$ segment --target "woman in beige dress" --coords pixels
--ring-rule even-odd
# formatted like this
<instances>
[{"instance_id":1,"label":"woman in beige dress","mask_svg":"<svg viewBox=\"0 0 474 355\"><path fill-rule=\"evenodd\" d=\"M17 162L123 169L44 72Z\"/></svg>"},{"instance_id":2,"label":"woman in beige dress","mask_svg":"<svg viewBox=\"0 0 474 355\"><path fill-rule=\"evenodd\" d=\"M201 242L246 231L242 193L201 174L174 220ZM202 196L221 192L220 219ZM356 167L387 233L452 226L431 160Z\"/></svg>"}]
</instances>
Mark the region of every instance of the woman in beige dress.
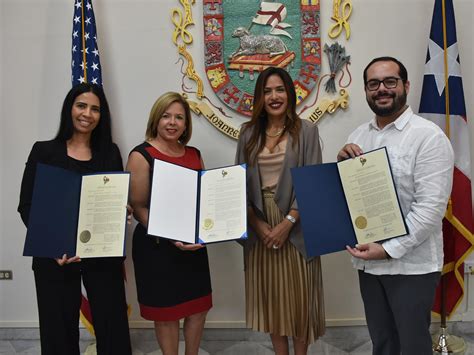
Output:
<instances>
[{"instance_id":1,"label":"woman in beige dress","mask_svg":"<svg viewBox=\"0 0 474 355\"><path fill-rule=\"evenodd\" d=\"M288 337L293 337L294 355L307 354L308 345L324 333L325 329L321 267L319 257L308 259L306 255L297 204L292 183L290 168L321 163L321 153L317 126L307 121L301 120L296 113L296 95L293 82L289 74L283 69L271 67L260 73L255 87L252 119L242 127L237 149L236 163L248 163L247 174L249 238L244 245L246 297L246 314L247 326L255 330L270 333L275 353L284 355L289 353Z\"/></svg>"}]
</instances>

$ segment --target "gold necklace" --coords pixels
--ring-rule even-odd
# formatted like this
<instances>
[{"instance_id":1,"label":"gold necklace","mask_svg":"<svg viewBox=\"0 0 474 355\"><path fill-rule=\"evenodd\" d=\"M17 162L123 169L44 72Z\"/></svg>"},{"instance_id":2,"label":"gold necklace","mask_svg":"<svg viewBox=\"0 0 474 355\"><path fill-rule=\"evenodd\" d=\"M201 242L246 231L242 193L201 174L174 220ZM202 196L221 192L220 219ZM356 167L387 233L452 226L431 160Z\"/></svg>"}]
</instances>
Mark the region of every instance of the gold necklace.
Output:
<instances>
[{"instance_id":1,"label":"gold necklace","mask_svg":"<svg viewBox=\"0 0 474 355\"><path fill-rule=\"evenodd\" d=\"M266 136L272 138L274 138L280 136L284 131L286 126L285 125L275 133L273 134L268 133L268 130L265 131Z\"/></svg>"}]
</instances>

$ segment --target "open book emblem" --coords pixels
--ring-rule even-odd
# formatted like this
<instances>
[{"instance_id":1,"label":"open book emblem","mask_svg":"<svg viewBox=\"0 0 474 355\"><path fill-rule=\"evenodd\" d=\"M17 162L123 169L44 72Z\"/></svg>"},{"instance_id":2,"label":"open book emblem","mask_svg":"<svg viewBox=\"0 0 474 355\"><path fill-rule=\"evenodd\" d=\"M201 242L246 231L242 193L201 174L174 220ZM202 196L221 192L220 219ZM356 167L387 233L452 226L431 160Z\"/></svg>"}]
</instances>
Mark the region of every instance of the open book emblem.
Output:
<instances>
[{"instance_id":1,"label":"open book emblem","mask_svg":"<svg viewBox=\"0 0 474 355\"><path fill-rule=\"evenodd\" d=\"M281 0L242 1L228 0L203 0L204 63L207 77L214 92L224 105L246 116L251 116L253 107L253 90L259 73L270 66L285 68L293 78L297 94L297 104L301 102L315 89L321 69L320 1L303 0L299 1ZM235 14L238 9L238 17L230 19Z\"/></svg>"}]
</instances>

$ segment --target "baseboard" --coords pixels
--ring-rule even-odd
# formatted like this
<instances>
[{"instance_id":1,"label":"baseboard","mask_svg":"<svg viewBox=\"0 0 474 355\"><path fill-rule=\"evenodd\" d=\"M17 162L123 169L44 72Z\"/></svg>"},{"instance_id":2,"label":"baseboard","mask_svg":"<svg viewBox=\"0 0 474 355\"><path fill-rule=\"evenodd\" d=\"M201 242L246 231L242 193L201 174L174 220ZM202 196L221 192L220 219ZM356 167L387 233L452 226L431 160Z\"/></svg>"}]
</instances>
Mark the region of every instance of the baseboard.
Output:
<instances>
[{"instance_id":1,"label":"baseboard","mask_svg":"<svg viewBox=\"0 0 474 355\"><path fill-rule=\"evenodd\" d=\"M242 320L238 321L207 321L205 324L205 328L212 329L246 329L246 325L245 321ZM355 326L366 325L365 318L356 318L352 319L326 319L326 325L330 327L347 326ZM38 321L0 321L0 328L38 328L39 325ZM153 322L144 320L131 320L129 324L131 329L142 329L153 328ZM81 323L81 328L84 328Z\"/></svg>"},{"instance_id":2,"label":"baseboard","mask_svg":"<svg viewBox=\"0 0 474 355\"><path fill-rule=\"evenodd\" d=\"M207 321L205 324L205 328L210 329L246 329L245 321L240 320L238 321ZM326 327L332 327L357 326L365 326L366 322L365 318L343 318L339 319L326 319ZM38 321L0 321L0 328L38 328L39 325ZM453 315L449 320L449 322L468 322L474 320L474 312L465 312L467 313ZM131 320L129 324L131 329L142 329L153 328L153 322L144 320ZM437 323L439 322L439 318L433 317L432 322ZM81 328L84 328L81 323Z\"/></svg>"}]
</instances>

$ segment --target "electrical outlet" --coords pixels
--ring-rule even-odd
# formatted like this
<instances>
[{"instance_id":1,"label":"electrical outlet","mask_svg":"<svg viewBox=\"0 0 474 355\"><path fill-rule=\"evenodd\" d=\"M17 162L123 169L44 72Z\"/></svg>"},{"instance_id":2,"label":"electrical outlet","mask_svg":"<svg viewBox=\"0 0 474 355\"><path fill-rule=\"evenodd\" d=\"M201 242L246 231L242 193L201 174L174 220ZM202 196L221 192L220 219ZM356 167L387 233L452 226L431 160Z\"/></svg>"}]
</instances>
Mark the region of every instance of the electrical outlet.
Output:
<instances>
[{"instance_id":1,"label":"electrical outlet","mask_svg":"<svg viewBox=\"0 0 474 355\"><path fill-rule=\"evenodd\" d=\"M12 272L11 270L0 270L0 280L12 280L13 277Z\"/></svg>"},{"instance_id":2,"label":"electrical outlet","mask_svg":"<svg viewBox=\"0 0 474 355\"><path fill-rule=\"evenodd\" d=\"M474 261L472 260L466 260L464 264L464 273L467 274L474 275Z\"/></svg>"}]
</instances>

